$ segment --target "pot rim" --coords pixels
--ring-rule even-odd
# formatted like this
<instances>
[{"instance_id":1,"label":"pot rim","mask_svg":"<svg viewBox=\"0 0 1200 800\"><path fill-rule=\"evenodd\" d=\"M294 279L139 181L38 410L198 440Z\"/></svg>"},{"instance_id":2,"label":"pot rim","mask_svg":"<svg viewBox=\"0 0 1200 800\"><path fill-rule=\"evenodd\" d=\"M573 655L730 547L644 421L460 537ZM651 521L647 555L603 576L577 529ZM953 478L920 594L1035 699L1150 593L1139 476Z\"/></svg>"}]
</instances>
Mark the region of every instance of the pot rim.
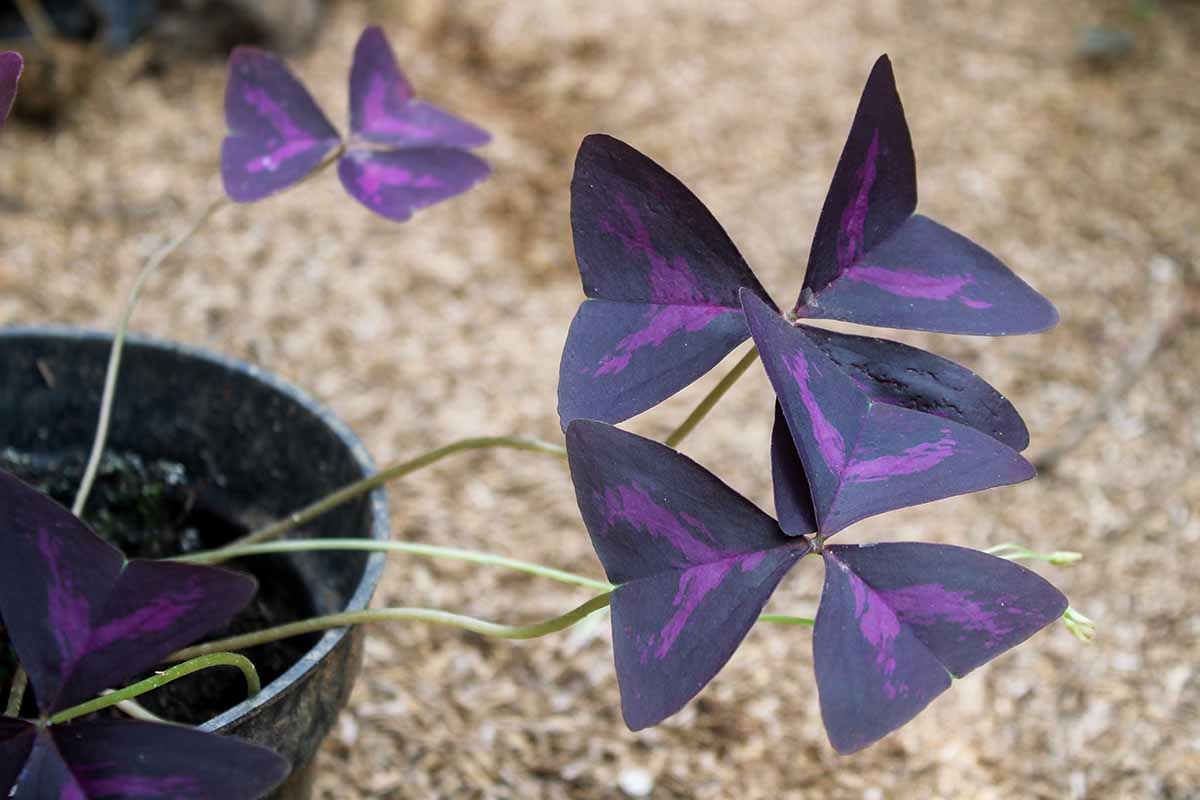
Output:
<instances>
[{"instance_id":1,"label":"pot rim","mask_svg":"<svg viewBox=\"0 0 1200 800\"><path fill-rule=\"evenodd\" d=\"M273 390L314 416L327 426L350 452L365 477L375 473L376 467L367 449L350 428L323 405L295 386L256 365L198 347L168 340L128 333L125 347L143 348L174 353L209 363L240 374ZM301 682L349 633L350 626L326 631L314 646L281 675L263 687L260 692L196 727L201 731L218 733L245 719L259 714L293 685ZM112 332L68 326L0 326L0 338L5 340L35 337L83 342L112 342ZM368 555L362 577L343 610L352 611L366 609L381 578L387 554L378 552ZM390 520L385 487L379 487L369 493L371 539L382 541L390 538Z\"/></svg>"}]
</instances>

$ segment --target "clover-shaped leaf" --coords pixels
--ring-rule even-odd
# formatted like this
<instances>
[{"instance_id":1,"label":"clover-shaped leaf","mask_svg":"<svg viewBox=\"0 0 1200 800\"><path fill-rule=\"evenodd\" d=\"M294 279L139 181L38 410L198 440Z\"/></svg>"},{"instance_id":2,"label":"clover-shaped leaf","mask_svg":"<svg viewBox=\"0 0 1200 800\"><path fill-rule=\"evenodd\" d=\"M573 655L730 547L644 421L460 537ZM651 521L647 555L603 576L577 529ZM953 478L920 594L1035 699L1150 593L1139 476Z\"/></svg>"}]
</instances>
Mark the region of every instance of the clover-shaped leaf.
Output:
<instances>
[{"instance_id":1,"label":"clover-shaped leaf","mask_svg":"<svg viewBox=\"0 0 1200 800\"><path fill-rule=\"evenodd\" d=\"M777 433L773 438L777 507L785 531L807 534L814 519L821 534L830 535L858 520L894 509L1032 478L1034 468L1014 450L986 433L948 419L875 399L842 370L802 328L794 328L753 294L742 292L749 325L778 400L805 478L802 482L794 466L797 456L787 452L789 438ZM812 514L802 511L811 502Z\"/></svg>"},{"instance_id":2,"label":"clover-shaped leaf","mask_svg":"<svg viewBox=\"0 0 1200 800\"><path fill-rule=\"evenodd\" d=\"M139 722L86 720L67 724L44 725L47 718L157 664L165 656L228 621L252 597L257 585L251 577L218 568L142 560L128 561L63 507L11 476L0 471L0 552L0 608L11 643L35 690L41 724L11 719L0 725L0 797L18 780L16 797L70 798L211 796L256 797L283 778L287 763L267 749L185 728Z\"/></svg>"},{"instance_id":3,"label":"clover-shaped leaf","mask_svg":"<svg viewBox=\"0 0 1200 800\"><path fill-rule=\"evenodd\" d=\"M625 722L634 731L655 724L676 712L704 687L730 658L784 574L811 549L807 539L785 536L776 522L693 461L665 446L599 422L578 420L567 429L567 443L571 473L582 515L609 580L617 585L611 601L615 659Z\"/></svg>"},{"instance_id":4,"label":"clover-shaped leaf","mask_svg":"<svg viewBox=\"0 0 1200 800\"><path fill-rule=\"evenodd\" d=\"M341 137L300 82L274 54L251 47L238 47L230 58L225 112L230 132L222 146L222 175L227 194L237 202L251 202L274 194L304 178L341 145L344 149L338 160L338 176L348 193L374 212L399 222L410 218L415 211L464 192L490 174L488 163L466 151L487 143L488 133L430 104L416 100L380 28L366 28L356 46L350 80L351 138L343 145Z\"/></svg>"},{"instance_id":5,"label":"clover-shaped leaf","mask_svg":"<svg viewBox=\"0 0 1200 800\"><path fill-rule=\"evenodd\" d=\"M866 747L910 720L957 678L1022 642L1061 616L1068 605L1064 595L1035 573L1008 560L957 546L907 542L852 546L825 546L826 577L814 631L814 662L822 714L829 738L838 752L847 753Z\"/></svg>"}]
</instances>

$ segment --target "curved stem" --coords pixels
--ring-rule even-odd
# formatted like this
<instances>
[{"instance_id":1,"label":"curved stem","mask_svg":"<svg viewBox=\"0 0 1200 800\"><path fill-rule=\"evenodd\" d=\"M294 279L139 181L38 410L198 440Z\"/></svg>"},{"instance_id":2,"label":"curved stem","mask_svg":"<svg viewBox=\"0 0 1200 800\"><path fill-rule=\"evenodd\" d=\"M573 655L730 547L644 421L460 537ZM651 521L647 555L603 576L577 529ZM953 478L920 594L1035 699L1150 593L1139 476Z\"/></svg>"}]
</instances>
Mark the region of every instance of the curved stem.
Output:
<instances>
[{"instance_id":1,"label":"curved stem","mask_svg":"<svg viewBox=\"0 0 1200 800\"><path fill-rule=\"evenodd\" d=\"M436 609L404 607L360 610L317 617L190 647L168 656L167 661L180 661L218 650L238 650L299 635L356 624L401 620L426 622L454 627L490 637L510 639L527 639L539 637L568 628L594 612L609 605L611 598L611 591L594 597L566 614L542 622L525 625L505 625Z\"/></svg>"},{"instance_id":2,"label":"curved stem","mask_svg":"<svg viewBox=\"0 0 1200 800\"><path fill-rule=\"evenodd\" d=\"M683 422L664 440L665 444L671 447L675 447L689 435L718 402L757 359L759 354L756 347L752 347L721 380L700 402Z\"/></svg>"},{"instance_id":3,"label":"curved stem","mask_svg":"<svg viewBox=\"0 0 1200 800\"><path fill-rule=\"evenodd\" d=\"M222 195L209 203L197 218L182 232L153 253L141 269L129 293L114 335L107 367L96 432L86 468L72 507L72 512L77 516L81 515L97 474L107 439L118 374L124 342L131 317L145 284L167 258L195 235L200 229L228 200Z\"/></svg>"},{"instance_id":4,"label":"curved stem","mask_svg":"<svg viewBox=\"0 0 1200 800\"><path fill-rule=\"evenodd\" d=\"M988 548L982 552L1010 560L1036 560L1043 561L1056 566L1067 566L1075 563L1083 559L1083 554L1075 551L1053 551L1046 553L1034 551L1024 545L1013 543L1005 543Z\"/></svg>"},{"instance_id":5,"label":"curved stem","mask_svg":"<svg viewBox=\"0 0 1200 800\"><path fill-rule=\"evenodd\" d=\"M114 691L59 712L50 718L50 724L60 724L136 697L198 671L212 667L225 666L236 667L242 671L247 683L248 696L254 696L260 691L261 685L257 672L252 662L244 656L229 652L211 652L186 661L122 689Z\"/></svg>"},{"instance_id":6,"label":"curved stem","mask_svg":"<svg viewBox=\"0 0 1200 800\"><path fill-rule=\"evenodd\" d=\"M20 710L28 683L28 675L23 666L18 666L12 681L6 710L3 716L12 717L16 717L20 715Z\"/></svg>"},{"instance_id":7,"label":"curved stem","mask_svg":"<svg viewBox=\"0 0 1200 800\"><path fill-rule=\"evenodd\" d=\"M233 546L176 557L172 560L183 562L209 564L252 555L308 551L343 550L398 552L421 556L449 558L474 563L508 568L566 583L606 592L612 591L616 586L607 582L527 561L471 550L395 540L386 541L352 538L328 538L324 539L297 539L257 544Z\"/></svg>"},{"instance_id":8,"label":"curved stem","mask_svg":"<svg viewBox=\"0 0 1200 800\"><path fill-rule=\"evenodd\" d=\"M226 548L240 547L276 538L298 526L306 523L341 504L356 498L390 481L410 474L453 454L474 450L492 448L507 448L542 453L566 459L566 450L562 446L534 439L510 436L466 438L441 447L409 460L393 464L369 477L350 484L266 527L231 542Z\"/></svg>"}]
</instances>

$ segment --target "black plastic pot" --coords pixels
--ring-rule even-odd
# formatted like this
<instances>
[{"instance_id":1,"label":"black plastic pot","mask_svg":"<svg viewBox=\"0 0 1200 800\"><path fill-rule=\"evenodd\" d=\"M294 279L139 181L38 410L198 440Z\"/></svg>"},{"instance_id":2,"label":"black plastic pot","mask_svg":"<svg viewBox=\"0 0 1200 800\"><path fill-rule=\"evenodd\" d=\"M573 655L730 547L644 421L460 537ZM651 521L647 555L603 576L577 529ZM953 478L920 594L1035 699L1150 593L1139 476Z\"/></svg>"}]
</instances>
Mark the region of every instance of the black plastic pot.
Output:
<instances>
[{"instance_id":1,"label":"black plastic pot","mask_svg":"<svg viewBox=\"0 0 1200 800\"><path fill-rule=\"evenodd\" d=\"M257 525L295 510L374 470L365 448L341 422L298 390L248 364L174 344L134 338L127 341L113 415L108 449L136 453L146 459L166 459L184 464L190 474L219 486L235 517ZM107 334L65 329L0 328L0 446L35 452L86 451L92 439L111 339ZM327 631L301 659L257 695L204 724L201 729L240 737L273 747L293 763L293 775L272 797L299 800L310 795L313 755L346 702L362 661L362 628ZM290 560L317 614L366 608L385 563L382 554L327 552L280 556ZM380 490L328 513L300 533L307 536L389 537L386 495Z\"/></svg>"}]
</instances>

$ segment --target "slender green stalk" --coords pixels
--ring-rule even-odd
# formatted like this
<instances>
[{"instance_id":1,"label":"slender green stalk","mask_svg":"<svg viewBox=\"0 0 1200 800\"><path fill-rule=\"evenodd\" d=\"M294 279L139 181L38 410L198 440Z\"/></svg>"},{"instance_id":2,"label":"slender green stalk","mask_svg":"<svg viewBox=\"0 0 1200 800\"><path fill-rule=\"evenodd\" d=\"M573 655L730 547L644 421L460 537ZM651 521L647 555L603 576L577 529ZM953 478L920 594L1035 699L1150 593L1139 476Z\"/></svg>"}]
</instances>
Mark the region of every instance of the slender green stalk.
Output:
<instances>
[{"instance_id":1,"label":"slender green stalk","mask_svg":"<svg viewBox=\"0 0 1200 800\"><path fill-rule=\"evenodd\" d=\"M227 666L235 667L241 670L247 683L248 696L255 696L261 689L259 677L252 662L240 654L229 652L211 652L176 665L139 682L59 712L50 718L50 724L60 724L134 698L198 671L214 667Z\"/></svg>"},{"instance_id":2,"label":"slender green stalk","mask_svg":"<svg viewBox=\"0 0 1200 800\"><path fill-rule=\"evenodd\" d=\"M811 618L776 614L763 614L758 618L758 622L765 622L807 626L811 626L815 624L815 620Z\"/></svg>"},{"instance_id":3,"label":"slender green stalk","mask_svg":"<svg viewBox=\"0 0 1200 800\"><path fill-rule=\"evenodd\" d=\"M96 477L106 442L109 429L118 373L125 339L132 314L148 279L155 273L168 257L193 237L228 201L223 194L208 204L198 217L192 221L186 229L151 255L140 271L129 293L114 335L107 367L95 438L83 476L72 507L72 512L77 516L81 515Z\"/></svg>"},{"instance_id":4,"label":"slender green stalk","mask_svg":"<svg viewBox=\"0 0 1200 800\"><path fill-rule=\"evenodd\" d=\"M757 359L759 354L756 347L752 347L721 380L700 402L683 422L664 440L665 444L671 447L675 447L683 441L697 426L718 402Z\"/></svg>"},{"instance_id":5,"label":"slender green stalk","mask_svg":"<svg viewBox=\"0 0 1200 800\"><path fill-rule=\"evenodd\" d=\"M234 546L177 557L172 560L191 563L212 564L231 559L255 555L309 551L346 550L398 552L420 556L449 558L478 564L508 568L566 583L609 593L615 588L613 584L562 570L530 562L472 550L396 540L382 541L353 538L326 538L322 539L298 539L240 546Z\"/></svg>"},{"instance_id":6,"label":"slender green stalk","mask_svg":"<svg viewBox=\"0 0 1200 800\"><path fill-rule=\"evenodd\" d=\"M1056 566L1065 566L1073 564L1083 559L1083 554L1075 551L1054 551L1047 553L1036 552L1023 545L1012 543L1005 543L988 548L984 552L1010 560L1037 560L1046 562Z\"/></svg>"},{"instance_id":7,"label":"slender green stalk","mask_svg":"<svg viewBox=\"0 0 1200 800\"><path fill-rule=\"evenodd\" d=\"M539 440L512 436L491 436L466 438L435 449L412 459L393 464L369 477L350 484L266 527L251 533L229 544L227 548L240 547L277 538L296 527L306 523L341 504L356 498L392 480L406 476L453 454L475 450L491 448L507 448L542 453L566 459L565 447Z\"/></svg>"},{"instance_id":8,"label":"slender green stalk","mask_svg":"<svg viewBox=\"0 0 1200 800\"><path fill-rule=\"evenodd\" d=\"M609 605L611 598L611 591L596 596L569 612L546 621L525 625L505 625L436 609L400 607L344 612L300 621L186 648L168 657L167 661L179 661L220 650L238 650L295 636L349 625L387 621L419 621L459 628L489 637L511 639L528 639L540 637L568 628L594 612Z\"/></svg>"},{"instance_id":9,"label":"slender green stalk","mask_svg":"<svg viewBox=\"0 0 1200 800\"><path fill-rule=\"evenodd\" d=\"M18 666L11 685L7 706L4 715L8 717L15 717L19 716L21 707L28 682L28 675L23 666Z\"/></svg>"}]
</instances>

